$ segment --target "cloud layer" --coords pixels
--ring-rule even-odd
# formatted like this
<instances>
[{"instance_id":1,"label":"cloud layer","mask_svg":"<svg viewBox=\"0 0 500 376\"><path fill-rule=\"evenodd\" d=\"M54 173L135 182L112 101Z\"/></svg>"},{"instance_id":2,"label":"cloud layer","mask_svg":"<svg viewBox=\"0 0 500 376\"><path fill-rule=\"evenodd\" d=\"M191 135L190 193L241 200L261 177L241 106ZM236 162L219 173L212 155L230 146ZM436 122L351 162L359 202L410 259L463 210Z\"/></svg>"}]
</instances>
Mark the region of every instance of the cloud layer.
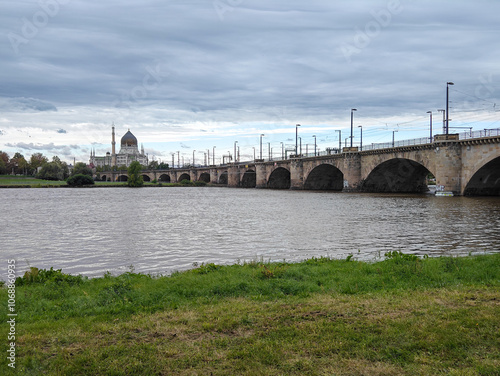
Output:
<instances>
[{"instance_id":1,"label":"cloud layer","mask_svg":"<svg viewBox=\"0 0 500 376\"><path fill-rule=\"evenodd\" d=\"M187 146L200 151L215 143L226 150L237 137L253 139L241 144L248 152L260 133L275 134L268 142L287 141L296 123L304 124L304 138L318 132L326 140L335 138L335 129L347 129L351 108L357 108L356 120L365 127L365 137L384 138L396 127L415 131L408 136L422 137L428 123L426 111L444 108L446 81L456 82L451 92L454 124L458 126L498 127L496 108L499 90L498 79L500 55L498 44L500 3L494 0L464 1L395 0L383 1L304 1L223 0L119 1L43 0L10 2L1 5L0 92L0 149L14 151L14 145L82 145L74 149L74 156L83 158L81 150L94 143L109 145L109 128L114 120L120 133L130 128L146 146L166 156Z\"/></svg>"}]
</instances>

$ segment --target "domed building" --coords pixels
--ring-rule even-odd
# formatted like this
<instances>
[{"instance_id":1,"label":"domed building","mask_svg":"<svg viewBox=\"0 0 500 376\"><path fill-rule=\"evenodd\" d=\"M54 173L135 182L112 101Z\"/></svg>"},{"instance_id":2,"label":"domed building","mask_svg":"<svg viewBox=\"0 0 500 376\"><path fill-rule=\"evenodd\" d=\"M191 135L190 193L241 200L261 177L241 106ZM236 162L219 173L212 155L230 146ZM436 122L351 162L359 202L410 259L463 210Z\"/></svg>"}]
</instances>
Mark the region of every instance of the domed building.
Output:
<instances>
[{"instance_id":1,"label":"domed building","mask_svg":"<svg viewBox=\"0 0 500 376\"><path fill-rule=\"evenodd\" d=\"M91 152L90 161L91 167L118 166L124 166L128 167L133 161L137 161L142 165L148 166L148 158L144 151L143 145L141 145L141 151L139 151L137 138L128 130L126 134L121 139L121 146L118 155L115 151L115 128L113 123L112 130L112 151L110 155L109 151L105 156L95 156L95 151Z\"/></svg>"}]
</instances>

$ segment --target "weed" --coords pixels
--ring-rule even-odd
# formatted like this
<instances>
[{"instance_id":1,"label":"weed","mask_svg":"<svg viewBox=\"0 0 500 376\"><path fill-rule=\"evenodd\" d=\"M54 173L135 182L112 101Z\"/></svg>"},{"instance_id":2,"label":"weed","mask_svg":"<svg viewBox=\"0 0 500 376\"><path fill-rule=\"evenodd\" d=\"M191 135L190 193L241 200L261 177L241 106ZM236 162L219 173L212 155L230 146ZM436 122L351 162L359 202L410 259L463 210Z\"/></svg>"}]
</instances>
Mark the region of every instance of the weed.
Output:
<instances>
[{"instance_id":1,"label":"weed","mask_svg":"<svg viewBox=\"0 0 500 376\"><path fill-rule=\"evenodd\" d=\"M196 274L207 274L218 270L222 268L220 267L222 266L211 263L206 264L202 263L199 267L200 268L193 269L193 271L192 272Z\"/></svg>"},{"instance_id":2,"label":"weed","mask_svg":"<svg viewBox=\"0 0 500 376\"><path fill-rule=\"evenodd\" d=\"M16 279L16 285L18 286L36 284L42 284L47 282L64 283L71 285L79 284L83 282L83 277L79 275L80 276L75 276L63 273L61 269L54 270L51 266L50 270L43 269L39 269L35 267L31 267L23 276Z\"/></svg>"}]
</instances>

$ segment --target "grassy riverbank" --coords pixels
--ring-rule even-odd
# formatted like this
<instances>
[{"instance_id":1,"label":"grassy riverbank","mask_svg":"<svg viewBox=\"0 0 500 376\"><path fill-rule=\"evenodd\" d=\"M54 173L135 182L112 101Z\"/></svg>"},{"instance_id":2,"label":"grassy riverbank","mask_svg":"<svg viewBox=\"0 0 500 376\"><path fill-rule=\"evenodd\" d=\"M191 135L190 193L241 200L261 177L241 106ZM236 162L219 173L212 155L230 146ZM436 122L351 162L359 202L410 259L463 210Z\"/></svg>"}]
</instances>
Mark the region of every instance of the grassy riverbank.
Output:
<instances>
[{"instance_id":1,"label":"grassy riverbank","mask_svg":"<svg viewBox=\"0 0 500 376\"><path fill-rule=\"evenodd\" d=\"M314 259L295 264L256 262L233 266L202 265L192 270L165 277L152 277L133 273L92 279L67 276L55 271L35 271L19 282L17 288L17 372L26 375L55 374L92 375L423 375L499 375L500 363L499 337L500 323L500 254L469 257L420 259L395 253L386 260L372 264L346 260ZM6 354L6 329L4 324L0 350ZM7 293L4 287L0 293L1 302L7 302ZM2 317L7 317L6 304L1 304ZM0 366L8 374L5 357Z\"/></svg>"},{"instance_id":2,"label":"grassy riverbank","mask_svg":"<svg viewBox=\"0 0 500 376\"><path fill-rule=\"evenodd\" d=\"M56 181L37 179L27 176L22 176L0 175L0 188L51 188L68 187L66 181ZM159 182L155 183L151 182L144 182L144 187L174 187L197 186L208 185L203 182L187 182L186 184L176 183L165 183ZM94 186L88 186L91 187L127 187L127 182L116 182L96 181Z\"/></svg>"}]
</instances>

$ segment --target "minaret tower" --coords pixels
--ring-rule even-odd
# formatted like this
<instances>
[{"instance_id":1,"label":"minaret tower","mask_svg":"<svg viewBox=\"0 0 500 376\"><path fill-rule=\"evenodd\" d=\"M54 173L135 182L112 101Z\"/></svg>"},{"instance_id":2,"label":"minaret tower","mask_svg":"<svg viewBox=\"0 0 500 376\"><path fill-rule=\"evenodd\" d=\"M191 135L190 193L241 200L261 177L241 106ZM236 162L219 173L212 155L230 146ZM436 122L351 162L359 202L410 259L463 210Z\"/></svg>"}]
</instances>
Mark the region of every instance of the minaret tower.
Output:
<instances>
[{"instance_id":1,"label":"minaret tower","mask_svg":"<svg viewBox=\"0 0 500 376\"><path fill-rule=\"evenodd\" d=\"M111 164L112 166L116 166L116 156L115 143L116 145L115 138L115 132L114 121L112 124L112 147Z\"/></svg>"}]
</instances>

